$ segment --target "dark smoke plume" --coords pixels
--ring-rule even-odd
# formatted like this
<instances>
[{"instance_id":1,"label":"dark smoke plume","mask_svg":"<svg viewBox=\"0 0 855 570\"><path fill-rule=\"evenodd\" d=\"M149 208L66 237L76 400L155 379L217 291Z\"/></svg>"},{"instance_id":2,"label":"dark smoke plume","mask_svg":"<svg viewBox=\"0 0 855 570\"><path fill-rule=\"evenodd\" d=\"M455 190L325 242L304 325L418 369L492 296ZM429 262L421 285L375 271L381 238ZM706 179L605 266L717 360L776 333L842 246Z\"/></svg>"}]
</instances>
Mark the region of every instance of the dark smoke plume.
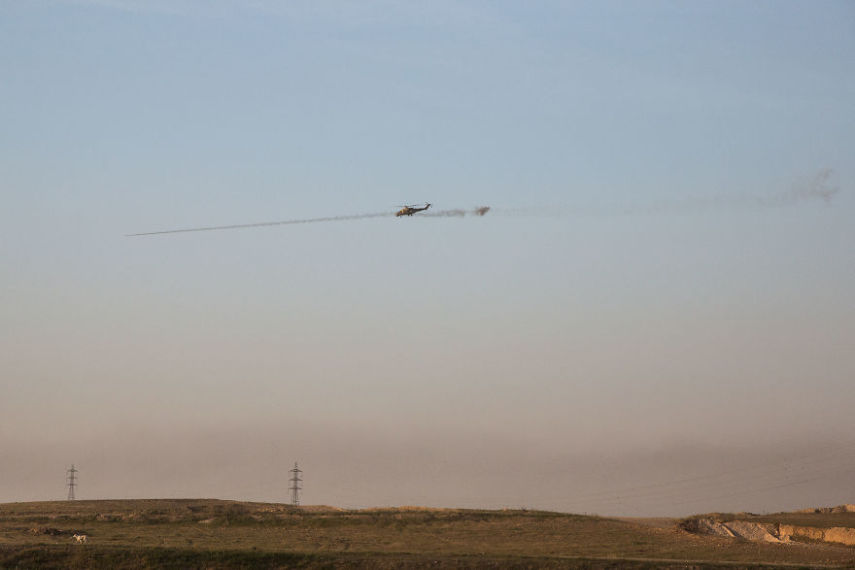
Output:
<instances>
[{"instance_id":1,"label":"dark smoke plume","mask_svg":"<svg viewBox=\"0 0 855 570\"><path fill-rule=\"evenodd\" d=\"M492 208L488 206L483 206L471 210L457 209L424 212L420 214L420 217L462 217L469 215L483 216Z\"/></svg>"}]
</instances>

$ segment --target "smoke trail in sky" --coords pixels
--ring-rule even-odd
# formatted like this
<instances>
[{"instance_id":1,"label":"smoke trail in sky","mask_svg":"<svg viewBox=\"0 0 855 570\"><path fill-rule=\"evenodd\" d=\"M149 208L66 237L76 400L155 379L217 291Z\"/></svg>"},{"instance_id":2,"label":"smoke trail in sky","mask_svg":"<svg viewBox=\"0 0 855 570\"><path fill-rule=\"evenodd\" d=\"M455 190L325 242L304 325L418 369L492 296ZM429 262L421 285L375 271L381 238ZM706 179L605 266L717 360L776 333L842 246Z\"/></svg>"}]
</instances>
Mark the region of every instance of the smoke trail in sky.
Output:
<instances>
[{"instance_id":1,"label":"smoke trail in sky","mask_svg":"<svg viewBox=\"0 0 855 570\"><path fill-rule=\"evenodd\" d=\"M744 193L718 194L623 204L592 206L569 207L565 205L533 206L510 208L501 208L494 210L499 214L508 216L557 217L568 215L596 216L697 213L720 210L740 210L761 209L795 205L803 202L820 199L829 204L833 197L840 192L840 188L829 183L835 171L829 168L824 168L811 177L794 182L789 189L762 195L755 195Z\"/></svg>"},{"instance_id":2,"label":"smoke trail in sky","mask_svg":"<svg viewBox=\"0 0 855 570\"><path fill-rule=\"evenodd\" d=\"M767 208L790 205L809 200L822 199L828 203L841 189L829 184L834 170L825 167L809 179L797 182L788 190L761 196L742 194L704 196L636 204L595 208L569 208L565 206L539 206L495 209L485 206L469 210L459 209L420 211L414 216L426 218L447 217L483 216L490 211L509 216L534 216L593 215L683 213L727 209ZM231 225L178 229L130 234L127 237L249 228L284 225L353 220L395 216L394 212L373 213Z\"/></svg>"},{"instance_id":3,"label":"smoke trail in sky","mask_svg":"<svg viewBox=\"0 0 855 570\"><path fill-rule=\"evenodd\" d=\"M733 210L762 209L796 205L803 202L819 199L823 199L826 203L830 203L832 197L839 192L839 188L828 184L833 172L830 168L825 168L810 178L794 182L789 189L762 195L740 194L720 194L657 202L644 205L635 205L624 208L622 213L632 214L637 213L680 213L703 212L717 210Z\"/></svg>"},{"instance_id":4,"label":"smoke trail in sky","mask_svg":"<svg viewBox=\"0 0 855 570\"><path fill-rule=\"evenodd\" d=\"M467 215L483 216L492 208L488 206L484 206L469 210L459 209L439 210L441 211L425 212L421 213L419 217L463 217Z\"/></svg>"},{"instance_id":5,"label":"smoke trail in sky","mask_svg":"<svg viewBox=\"0 0 855 570\"><path fill-rule=\"evenodd\" d=\"M228 225L178 229L128 234L127 237L144 236L180 233L222 230L252 228L285 225L354 220L394 216L395 212L383 212L381 213L372 213L303 219ZM469 211L460 209L445 210L432 212L422 212L415 214L415 217L461 217L468 215L484 216L491 208L484 206Z\"/></svg>"},{"instance_id":6,"label":"smoke trail in sky","mask_svg":"<svg viewBox=\"0 0 855 570\"><path fill-rule=\"evenodd\" d=\"M829 185L829 181L833 174L833 170L829 168L824 168L808 179L798 180L793 183L789 189L762 195L738 194L725 194L686 199L653 205L648 209L653 212L664 211L701 211L717 209L732 209L767 208L794 205L805 201L822 199L828 204L832 197L840 191L838 187Z\"/></svg>"},{"instance_id":7,"label":"smoke trail in sky","mask_svg":"<svg viewBox=\"0 0 855 570\"><path fill-rule=\"evenodd\" d=\"M833 174L832 168L824 168L808 180L795 183L789 191L759 199L758 204L771 206L788 204L810 199L822 198L826 203L830 203L832 197L841 191L838 186L829 186L829 181Z\"/></svg>"},{"instance_id":8,"label":"smoke trail in sky","mask_svg":"<svg viewBox=\"0 0 855 570\"><path fill-rule=\"evenodd\" d=\"M340 221L394 216L394 212L384 212L382 213L372 213L315 218L278 221L243 224L191 228L127 234L128 237L193 232L222 230L250 228L297 224Z\"/></svg>"}]
</instances>

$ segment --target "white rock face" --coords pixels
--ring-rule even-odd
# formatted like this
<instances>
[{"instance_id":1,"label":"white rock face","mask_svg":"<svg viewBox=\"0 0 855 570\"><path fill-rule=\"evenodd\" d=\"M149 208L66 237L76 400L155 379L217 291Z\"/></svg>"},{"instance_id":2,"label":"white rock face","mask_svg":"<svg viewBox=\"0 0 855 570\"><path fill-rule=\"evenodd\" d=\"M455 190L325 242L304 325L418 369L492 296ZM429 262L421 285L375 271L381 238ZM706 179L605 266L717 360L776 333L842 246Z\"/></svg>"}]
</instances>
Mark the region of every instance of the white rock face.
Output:
<instances>
[{"instance_id":1,"label":"white rock face","mask_svg":"<svg viewBox=\"0 0 855 570\"><path fill-rule=\"evenodd\" d=\"M733 521L722 524L732 532L734 536L747 540L763 542L779 543L783 541L771 534L764 525L758 523L743 521Z\"/></svg>"}]
</instances>

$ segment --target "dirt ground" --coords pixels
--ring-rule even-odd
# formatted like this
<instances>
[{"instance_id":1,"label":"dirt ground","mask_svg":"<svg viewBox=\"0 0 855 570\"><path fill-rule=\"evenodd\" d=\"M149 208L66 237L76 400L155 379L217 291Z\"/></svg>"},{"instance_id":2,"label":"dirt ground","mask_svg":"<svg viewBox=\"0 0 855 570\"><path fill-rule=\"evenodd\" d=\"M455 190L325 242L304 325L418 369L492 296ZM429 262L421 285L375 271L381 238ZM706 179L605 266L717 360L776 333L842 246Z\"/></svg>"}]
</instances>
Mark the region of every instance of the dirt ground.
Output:
<instances>
[{"instance_id":1,"label":"dirt ground","mask_svg":"<svg viewBox=\"0 0 855 570\"><path fill-rule=\"evenodd\" d=\"M123 568L444 567L733 568L764 567L855 567L855 548L820 544L763 544L687 533L672 519L613 519L542 511L430 509L407 508L348 511L324 507L294 507L278 504L186 499L177 500L79 501L0 504L0 568ZM73 534L87 534L86 544L76 543Z\"/></svg>"}]
</instances>

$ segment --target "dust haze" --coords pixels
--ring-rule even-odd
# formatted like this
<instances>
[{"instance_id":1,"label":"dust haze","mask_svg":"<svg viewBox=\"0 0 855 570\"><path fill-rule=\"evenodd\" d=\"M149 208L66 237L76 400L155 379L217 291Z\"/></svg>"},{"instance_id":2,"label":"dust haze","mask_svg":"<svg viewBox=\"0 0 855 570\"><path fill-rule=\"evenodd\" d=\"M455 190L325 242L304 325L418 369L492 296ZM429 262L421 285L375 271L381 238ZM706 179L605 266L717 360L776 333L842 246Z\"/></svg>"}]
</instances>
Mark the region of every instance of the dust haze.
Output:
<instances>
[{"instance_id":1,"label":"dust haze","mask_svg":"<svg viewBox=\"0 0 855 570\"><path fill-rule=\"evenodd\" d=\"M285 423L185 429L173 434L166 426L120 427L111 434L90 435L60 450L48 438L26 444L4 441L3 480L13 485L0 494L0 502L63 499L62 470L55 462L65 451L80 471L78 498L217 497L241 500L286 502L288 470L298 458L304 473L304 504L327 504L348 508L407 505L447 507L530 508L608 515L678 516L723 509L762 511L770 498L777 497L776 506L783 509L839 501L839 487L845 485L847 468L855 467L855 442L794 441L786 450L759 445L666 444L632 450L605 447L598 451L562 450L554 445L484 435L446 432L412 435L390 433L380 436L360 426ZM434 493L442 488L442 499Z\"/></svg>"}]
</instances>

